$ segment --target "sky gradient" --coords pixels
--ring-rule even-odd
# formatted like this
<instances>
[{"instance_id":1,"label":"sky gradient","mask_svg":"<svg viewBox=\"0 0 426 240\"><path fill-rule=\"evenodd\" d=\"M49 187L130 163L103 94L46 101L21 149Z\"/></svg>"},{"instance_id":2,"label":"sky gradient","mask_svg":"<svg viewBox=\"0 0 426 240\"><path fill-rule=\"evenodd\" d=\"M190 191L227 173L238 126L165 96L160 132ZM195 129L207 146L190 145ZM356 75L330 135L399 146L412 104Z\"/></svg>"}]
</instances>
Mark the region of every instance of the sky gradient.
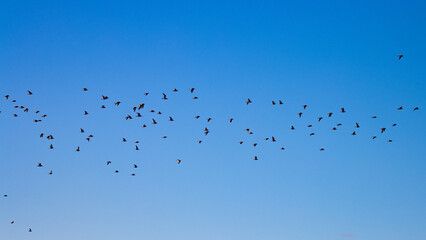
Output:
<instances>
[{"instance_id":1,"label":"sky gradient","mask_svg":"<svg viewBox=\"0 0 426 240\"><path fill-rule=\"evenodd\" d=\"M177 1L0 1L0 14L0 195L9 194L0 200L0 239L32 240L77 239L227 240L284 239L312 240L357 239L417 240L426 238L426 156L425 152L426 60L426 3L422 1L392 1L385 1ZM140 119L124 120L140 102L147 105ZM31 113L23 113L4 98L7 93L20 105L28 106ZM33 122L35 108L48 115L39 125ZM39 138L40 132L53 134L55 149L49 150L49 140ZM304 104L309 105L301 119L297 114ZM273 107L270 101L282 99L285 104ZM277 137L277 143L265 142L263 137ZM140 151L134 151L135 140L140 140ZM342 125L337 132L330 129L340 121ZM95 135L89 144L84 139L87 134ZM161 116L147 112L151 109L163 112ZM361 126L352 137L356 121ZM150 124L152 117L159 121L158 126ZM377 133L382 126L388 128L384 134ZM202 133L205 127L211 131L207 137ZM245 128L250 128L255 134L247 135ZM163 91L168 97L168 101L161 100ZM101 100L102 94L111 97L106 101ZM249 105L244 104L248 97L254 102ZM173 116L175 122L167 122L168 116ZM333 117L327 119L327 112L334 112ZM123 103L117 107L113 105L116 100ZM346 114L338 113L345 106ZM121 143L123 136L130 142ZM27 89L35 93L28 97ZM326 119L318 123L319 115ZM80 127L87 131L83 137ZM40 161L44 168L36 168ZM249 144L259 142L256 148ZM313 123L313 130L306 128Z\"/></svg>"}]
</instances>

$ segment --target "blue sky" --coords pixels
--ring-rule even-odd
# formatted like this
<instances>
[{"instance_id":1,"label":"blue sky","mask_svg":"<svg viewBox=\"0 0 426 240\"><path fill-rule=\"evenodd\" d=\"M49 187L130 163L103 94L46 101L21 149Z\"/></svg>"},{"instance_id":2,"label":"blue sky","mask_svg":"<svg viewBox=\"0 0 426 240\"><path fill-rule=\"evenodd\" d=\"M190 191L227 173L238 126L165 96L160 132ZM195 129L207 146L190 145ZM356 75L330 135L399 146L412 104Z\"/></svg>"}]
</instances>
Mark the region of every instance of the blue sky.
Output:
<instances>
[{"instance_id":1,"label":"blue sky","mask_svg":"<svg viewBox=\"0 0 426 240\"><path fill-rule=\"evenodd\" d=\"M20 104L29 107L30 114L14 109L14 104L2 97L0 104L1 133L0 140L0 194L9 196L0 200L0 239L10 239L183 239L299 239L303 240L358 239L421 239L426 237L425 142L425 80L426 4L422 1L215 1L207 2L185 1L75 1L71 3L55 1L1 1L0 9L0 95L8 94ZM134 105L146 103L141 119L123 120ZM39 125L33 122L36 109L48 115ZM40 131L55 135L54 141L39 138ZM304 104L309 105L301 119L297 115ZM272 106L270 101L282 99L285 104ZM262 139L271 136L278 138L275 144ZM89 134L95 135L89 144L83 139ZM134 151L135 140L140 141L140 151ZM330 131L338 122L343 124L337 131ZM161 111L163 115L148 113L150 109ZM101 102L101 95L108 95L111 99ZM382 126L388 128L384 134L377 133ZM205 127L211 130L207 137L202 133ZM154 126L150 122L153 117L160 123ZM255 134L247 135L245 128L250 128ZM248 97L254 102L249 105L244 104ZM164 91L169 100L160 100ZM119 107L113 106L114 101L123 102ZM173 116L175 122L167 122L168 116ZM236 120L231 124L226 120L231 117ZM335 113L331 118L325 116L329 112ZM397 54L405 54L398 62ZM346 114L338 113L345 106ZM362 127L355 130L355 121ZM404 111L395 110L402 104ZM249 144L260 143L255 149ZM30 89L35 95L25 95ZM120 142L125 136L129 143ZM45 167L36 168L40 161ZM74 152L78 145L82 152ZM315 119L325 117L320 123Z\"/></svg>"}]
</instances>

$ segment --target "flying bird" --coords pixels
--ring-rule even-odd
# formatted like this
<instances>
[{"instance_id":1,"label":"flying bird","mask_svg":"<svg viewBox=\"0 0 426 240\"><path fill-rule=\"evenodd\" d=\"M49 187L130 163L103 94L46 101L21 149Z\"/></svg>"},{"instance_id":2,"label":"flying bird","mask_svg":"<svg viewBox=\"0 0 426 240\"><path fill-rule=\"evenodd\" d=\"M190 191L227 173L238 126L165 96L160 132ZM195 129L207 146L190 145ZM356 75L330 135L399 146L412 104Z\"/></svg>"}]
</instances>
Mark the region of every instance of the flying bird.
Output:
<instances>
[{"instance_id":1,"label":"flying bird","mask_svg":"<svg viewBox=\"0 0 426 240\"><path fill-rule=\"evenodd\" d=\"M178 165L179 164L181 163L181 160L179 159L176 160Z\"/></svg>"},{"instance_id":2,"label":"flying bird","mask_svg":"<svg viewBox=\"0 0 426 240\"><path fill-rule=\"evenodd\" d=\"M253 102L248 98L246 102L247 106L250 102L251 103Z\"/></svg>"},{"instance_id":3,"label":"flying bird","mask_svg":"<svg viewBox=\"0 0 426 240\"><path fill-rule=\"evenodd\" d=\"M396 55L398 56L398 60L399 60L405 55Z\"/></svg>"}]
</instances>

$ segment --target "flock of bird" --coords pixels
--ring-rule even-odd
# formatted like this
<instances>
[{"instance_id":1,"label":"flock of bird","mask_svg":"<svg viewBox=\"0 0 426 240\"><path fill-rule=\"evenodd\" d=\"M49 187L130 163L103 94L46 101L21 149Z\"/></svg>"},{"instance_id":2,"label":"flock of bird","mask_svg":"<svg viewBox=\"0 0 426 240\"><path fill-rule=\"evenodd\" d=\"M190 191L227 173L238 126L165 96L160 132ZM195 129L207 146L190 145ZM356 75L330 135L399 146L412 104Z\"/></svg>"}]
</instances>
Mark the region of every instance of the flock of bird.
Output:
<instances>
[{"instance_id":1,"label":"flock of bird","mask_svg":"<svg viewBox=\"0 0 426 240\"><path fill-rule=\"evenodd\" d=\"M146 109L145 103L139 103L129 109L130 113L124 116L124 120L130 120L142 117L141 111ZM27 107L17 105L17 101L9 94L4 96L4 99L13 103L13 108L22 110L23 113L29 113L30 109ZM41 133L39 135L40 138L45 138L51 142L48 149L55 150L54 141L55 137L51 134ZM38 110L32 110L38 117L33 120L34 123L40 123L48 116ZM109 96L103 95L100 98L100 108L103 109L107 108L109 100ZM347 112L343 106L338 113L330 112L326 114L326 118L331 118L336 114L343 114ZM301 105L301 111L295 114L298 118L302 118L305 110L308 108L308 105ZM357 130L360 126L359 122L354 122L354 129L351 135L357 135ZM276 136L264 137L265 141L277 142ZM139 141L133 141L134 145L134 150L138 151L140 150ZM284 104L283 100L272 101L271 102L272 105L282 105ZM206 136L210 133L210 129L206 126L202 132ZM90 134L84 139L89 143L94 136L94 135ZM114 101L112 106L120 107L122 101ZM383 134L387 129L386 127L381 127L378 131L379 134ZM246 107L254 102L248 97L245 103ZM340 122L330 129L334 131L338 130L338 127L342 125ZM166 93L162 93L162 97L161 100L165 101L169 99ZM149 121L155 125L160 123L154 118ZM250 135L254 132L247 128L243 131ZM405 109L403 106L400 106L394 109L397 111L401 111ZM168 121L173 122L176 121L172 116L168 116ZM152 113L163 114L161 111L148 110ZM320 116L315 120L319 122L323 121L324 117ZM296 130L295 125L289 126L289 130L294 131ZM40 162L35 166L40 168L44 167L43 163ZM231 124L235 121L232 117L226 120ZM193 95L195 91L195 88L190 88L189 93ZM79 131L83 134L87 132L82 126ZM82 151L79 146L75 146L75 151L78 152ZM410 111L418 111L420 107L413 107ZM130 141L124 137L120 140L125 143ZM183 160L179 159L175 159L177 164L181 164ZM84 110L81 115L89 115L88 111ZM133 164L131 168L138 169L138 164ZM311 131L308 136L315 136L315 132ZM26 94L30 96L34 93L28 90ZM259 160L258 156L254 155L252 160ZM86 87L81 90L85 93L89 91ZM179 90L175 88L171 91L176 94ZM107 167L113 163L109 160L106 163ZM19 117L18 113L14 113L11 117ZM254 148L259 144L256 142L251 144ZM49 175L53 175L53 170L48 170ZM200 119L200 115L195 115L194 119ZM371 139L376 139L378 135L372 135ZM113 173L117 174L120 172L117 168ZM312 124L305 126L310 129L312 128ZM151 93L146 92L142 95L147 96ZM206 122L210 122L212 118L208 117ZM142 124L142 128L149 127L145 124ZM398 59L402 59L403 55L398 55ZM193 96L192 99L197 100L198 96ZM201 144L203 140L197 140L197 143ZM236 144L244 144L244 141L240 141ZM285 150L285 147L280 146L280 150ZM387 139L386 142L392 142L392 139ZM320 148L319 151L324 151L326 148ZM32 232L32 228L28 228L28 232ZM12 220L9 224L13 224L16 222ZM4 194L3 197L7 198L8 194ZM394 123L391 127L394 127L398 124ZM370 116L374 119L378 116ZM135 176L135 173L131 173L131 176ZM163 138L167 138L167 136L163 136Z\"/></svg>"}]
</instances>

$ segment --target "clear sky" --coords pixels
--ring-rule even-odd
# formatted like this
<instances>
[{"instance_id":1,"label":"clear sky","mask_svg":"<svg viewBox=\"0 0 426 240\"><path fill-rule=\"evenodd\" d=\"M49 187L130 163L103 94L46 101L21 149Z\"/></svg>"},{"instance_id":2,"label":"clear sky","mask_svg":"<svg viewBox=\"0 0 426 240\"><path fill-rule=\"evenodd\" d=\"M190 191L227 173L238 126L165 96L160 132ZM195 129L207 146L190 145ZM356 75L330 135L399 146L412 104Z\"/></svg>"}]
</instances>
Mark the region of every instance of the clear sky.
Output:
<instances>
[{"instance_id":1,"label":"clear sky","mask_svg":"<svg viewBox=\"0 0 426 240\"><path fill-rule=\"evenodd\" d=\"M26 240L125 239L175 240L296 239L300 240L377 239L397 240L426 239L426 159L425 149L426 3L422 1L386 1L0 1L0 194L9 196L0 198L0 239ZM142 118L123 119L139 103L146 103ZM29 114L14 108L11 99L30 109ZM55 139L38 138L41 132L54 135ZM272 106L270 101L282 99L285 104ZM330 129L338 123L343 123L336 132ZM273 135L278 142L262 140ZM210 128L209 136L202 134L205 127ZM89 143L84 140L90 134L95 135ZM107 95L110 99L102 102L101 95ZM244 104L248 97L254 102L249 105ZM136 139L141 150L134 151ZM167 94L168 100L161 100L163 92ZM380 127L386 127L386 133L380 134ZM164 114L149 113L151 108ZM150 124L153 117L158 121L157 125ZM116 101L122 101L119 107L112 105ZM43 119L42 123L34 123L33 119ZM338 112L345 106L346 114ZM28 97L27 89L35 93ZM166 121L171 115L176 121ZM303 111L302 119L296 114ZM319 115L325 118L318 123ZM253 134L246 134L249 127Z\"/></svg>"}]
</instances>

